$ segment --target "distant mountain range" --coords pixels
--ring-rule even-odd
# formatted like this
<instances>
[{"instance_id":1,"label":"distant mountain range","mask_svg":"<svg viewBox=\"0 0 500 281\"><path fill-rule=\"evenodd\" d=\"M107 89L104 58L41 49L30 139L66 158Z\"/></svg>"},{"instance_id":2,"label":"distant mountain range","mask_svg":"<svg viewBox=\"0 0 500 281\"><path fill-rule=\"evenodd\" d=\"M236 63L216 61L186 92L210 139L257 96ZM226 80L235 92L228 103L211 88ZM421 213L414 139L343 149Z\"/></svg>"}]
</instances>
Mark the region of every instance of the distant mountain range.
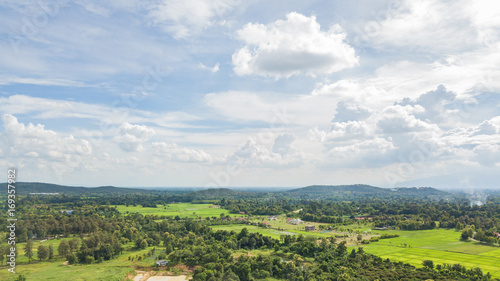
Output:
<instances>
[{"instance_id":1,"label":"distant mountain range","mask_svg":"<svg viewBox=\"0 0 500 281\"><path fill-rule=\"evenodd\" d=\"M16 185L16 194L24 195L33 194L71 194L75 195L80 194L85 195L96 194L94 195L115 194L162 194L169 193L182 194L182 198L189 201L200 200L245 197L258 197L267 194L278 197L282 196L297 199L323 199L350 200L370 198L392 198L403 197L418 198L441 199L448 197L453 196L451 193L428 187L397 188L389 189L360 184L352 185L315 185L289 190L285 190L278 192L268 191L250 192L233 190L228 188L212 188L195 191L188 189L184 191L180 188L164 189L126 188L110 186L91 187L67 186L54 184L33 182L18 182ZM0 194L5 194L7 190L7 182L0 184Z\"/></svg>"},{"instance_id":2,"label":"distant mountain range","mask_svg":"<svg viewBox=\"0 0 500 281\"><path fill-rule=\"evenodd\" d=\"M136 193L145 194L149 194L156 191L153 190L136 188L123 188L111 186L89 187L73 186L69 186L45 183L33 182L18 182L14 185L16 188L16 194L24 195L33 194L56 194L54 193L63 194L132 194ZM0 183L0 194L3 194L7 192L7 183Z\"/></svg>"},{"instance_id":3,"label":"distant mountain range","mask_svg":"<svg viewBox=\"0 0 500 281\"><path fill-rule=\"evenodd\" d=\"M323 199L332 198L350 200L368 198L387 198L408 197L437 199L441 199L452 195L451 193L443 191L430 187L415 187L407 188L401 187L389 189L360 184L353 185L315 185L292 190L284 193L284 196L293 198L310 199Z\"/></svg>"}]
</instances>

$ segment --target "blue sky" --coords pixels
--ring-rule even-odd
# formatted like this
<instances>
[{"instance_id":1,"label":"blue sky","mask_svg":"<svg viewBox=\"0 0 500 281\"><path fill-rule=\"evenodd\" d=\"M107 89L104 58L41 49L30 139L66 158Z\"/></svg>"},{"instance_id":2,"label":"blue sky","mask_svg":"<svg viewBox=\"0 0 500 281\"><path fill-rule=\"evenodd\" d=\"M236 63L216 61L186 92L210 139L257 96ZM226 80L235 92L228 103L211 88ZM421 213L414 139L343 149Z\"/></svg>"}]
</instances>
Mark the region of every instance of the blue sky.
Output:
<instances>
[{"instance_id":1,"label":"blue sky","mask_svg":"<svg viewBox=\"0 0 500 281\"><path fill-rule=\"evenodd\" d=\"M302 186L314 184L344 184L365 183L383 187L406 186L428 186L465 189L498 188L500 168L500 5L495 1L308 1L172 0L144 1L9 1L0 2L0 165L6 168L17 167L20 181L38 181L72 185L171 186L229 187L234 186Z\"/></svg>"}]
</instances>

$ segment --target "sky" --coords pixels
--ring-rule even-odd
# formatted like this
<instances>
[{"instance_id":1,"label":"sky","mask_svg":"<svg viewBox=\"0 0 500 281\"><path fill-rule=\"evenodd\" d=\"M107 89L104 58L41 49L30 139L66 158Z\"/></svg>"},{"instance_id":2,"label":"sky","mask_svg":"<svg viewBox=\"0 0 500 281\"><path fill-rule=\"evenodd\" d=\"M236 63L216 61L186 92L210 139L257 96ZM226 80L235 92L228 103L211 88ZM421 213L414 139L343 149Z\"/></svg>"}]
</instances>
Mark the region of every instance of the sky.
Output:
<instances>
[{"instance_id":1,"label":"sky","mask_svg":"<svg viewBox=\"0 0 500 281\"><path fill-rule=\"evenodd\" d=\"M500 189L500 3L494 0L418 1L278 1L206 0L87 1L79 0L35 1L5 0L0 2L0 167L17 169L17 180L88 186L112 185L130 187L298 187L312 185L368 184L382 187L429 186L445 189Z\"/></svg>"}]
</instances>

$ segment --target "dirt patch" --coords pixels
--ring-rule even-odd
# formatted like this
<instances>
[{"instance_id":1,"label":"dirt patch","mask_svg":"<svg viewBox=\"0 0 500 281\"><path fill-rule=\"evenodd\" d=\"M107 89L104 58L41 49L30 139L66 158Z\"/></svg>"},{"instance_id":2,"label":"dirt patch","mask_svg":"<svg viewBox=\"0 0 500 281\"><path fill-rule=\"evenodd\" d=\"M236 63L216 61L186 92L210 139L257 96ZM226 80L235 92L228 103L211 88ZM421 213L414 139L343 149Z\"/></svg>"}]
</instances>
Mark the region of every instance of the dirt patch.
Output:
<instances>
[{"instance_id":1,"label":"dirt patch","mask_svg":"<svg viewBox=\"0 0 500 281\"><path fill-rule=\"evenodd\" d=\"M150 278L150 273L145 271L137 271L136 270L137 274L134 278L133 280L136 281L144 281L148 280L149 276Z\"/></svg>"},{"instance_id":2,"label":"dirt patch","mask_svg":"<svg viewBox=\"0 0 500 281\"><path fill-rule=\"evenodd\" d=\"M182 281L189 280L192 278L185 275L182 275L178 276L153 276L146 280L149 281Z\"/></svg>"}]
</instances>

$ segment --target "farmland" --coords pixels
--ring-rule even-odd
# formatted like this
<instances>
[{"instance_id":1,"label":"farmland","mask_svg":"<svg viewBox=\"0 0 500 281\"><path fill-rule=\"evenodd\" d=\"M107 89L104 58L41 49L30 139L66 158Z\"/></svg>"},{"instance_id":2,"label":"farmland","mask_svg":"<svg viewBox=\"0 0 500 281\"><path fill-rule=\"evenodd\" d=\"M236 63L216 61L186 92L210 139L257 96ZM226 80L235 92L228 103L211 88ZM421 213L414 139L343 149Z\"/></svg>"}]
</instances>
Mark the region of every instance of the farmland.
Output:
<instances>
[{"instance_id":1,"label":"farmland","mask_svg":"<svg viewBox=\"0 0 500 281\"><path fill-rule=\"evenodd\" d=\"M391 234L400 234L398 238L384 239L362 246L367 252L378 256L396 261L401 261L421 268L423 259L433 260L435 264L453 264L460 263L468 268L481 267L485 273L490 272L494 278L500 278L500 247L487 245L471 241L466 242L459 239L460 232L453 230L436 229L438 230L404 231L395 230L374 232L368 235L363 235L364 239L373 236L384 233ZM215 230L240 231L245 227L251 232L255 232L278 239L283 235L294 235L301 234L315 238L327 237L344 234L349 235L345 239L350 247L357 247L354 232L362 232L370 230L369 224L355 224L339 227L334 231L304 231L304 225L313 225L317 227L322 224L308 222L298 225L287 224L282 218L269 223L271 228L263 228L251 225L234 224L236 225L211 226ZM253 222L262 221L262 217L249 220Z\"/></svg>"},{"instance_id":2,"label":"farmland","mask_svg":"<svg viewBox=\"0 0 500 281\"><path fill-rule=\"evenodd\" d=\"M423 260L429 259L434 261L434 264L452 264L459 263L469 268L474 267L478 267L482 268L484 272L490 272L495 278L500 278L500 247L486 245L476 242L465 242L459 240L459 231L438 229L436 230L408 231L387 231L387 233L398 233L400 237L388 239L383 239L377 242L362 246L366 251L384 258L388 258L392 260L405 262L417 266L421 266Z\"/></svg>"},{"instance_id":3,"label":"farmland","mask_svg":"<svg viewBox=\"0 0 500 281\"><path fill-rule=\"evenodd\" d=\"M161 205L157 205L157 208L143 207L141 205L133 206L117 205L117 209L120 213L124 214L133 213L139 213L143 215L149 215L168 216L173 217L178 216L182 218L188 217L189 218L195 218L199 217L203 218L208 217L219 217L222 213L226 216L228 215L234 217L241 215L229 214L228 210L223 209L219 208L210 208L211 204L202 204L180 203L170 203L172 204Z\"/></svg>"}]
</instances>

